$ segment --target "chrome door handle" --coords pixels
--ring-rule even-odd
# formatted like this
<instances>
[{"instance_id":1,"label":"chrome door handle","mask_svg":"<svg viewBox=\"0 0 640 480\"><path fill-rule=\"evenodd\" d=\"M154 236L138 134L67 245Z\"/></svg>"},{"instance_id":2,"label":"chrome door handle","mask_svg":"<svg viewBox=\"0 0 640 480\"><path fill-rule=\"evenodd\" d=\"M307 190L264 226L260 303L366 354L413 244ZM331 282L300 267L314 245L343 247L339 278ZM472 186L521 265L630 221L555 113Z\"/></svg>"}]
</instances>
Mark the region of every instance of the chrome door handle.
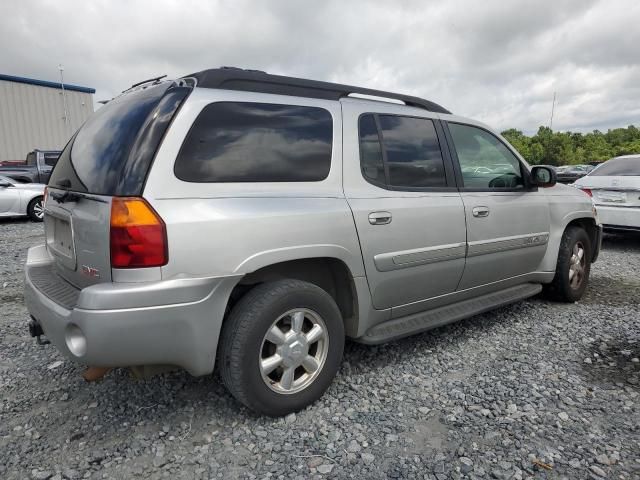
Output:
<instances>
[{"instance_id":1,"label":"chrome door handle","mask_svg":"<svg viewBox=\"0 0 640 480\"><path fill-rule=\"evenodd\" d=\"M375 225L385 225L391 223L392 217L391 213L386 211L379 211L375 212L371 212L368 217L370 224Z\"/></svg>"},{"instance_id":2,"label":"chrome door handle","mask_svg":"<svg viewBox=\"0 0 640 480\"><path fill-rule=\"evenodd\" d=\"M488 207L482 206L477 206L479 207L474 207L472 211L474 217L485 217L489 216L490 211Z\"/></svg>"}]
</instances>

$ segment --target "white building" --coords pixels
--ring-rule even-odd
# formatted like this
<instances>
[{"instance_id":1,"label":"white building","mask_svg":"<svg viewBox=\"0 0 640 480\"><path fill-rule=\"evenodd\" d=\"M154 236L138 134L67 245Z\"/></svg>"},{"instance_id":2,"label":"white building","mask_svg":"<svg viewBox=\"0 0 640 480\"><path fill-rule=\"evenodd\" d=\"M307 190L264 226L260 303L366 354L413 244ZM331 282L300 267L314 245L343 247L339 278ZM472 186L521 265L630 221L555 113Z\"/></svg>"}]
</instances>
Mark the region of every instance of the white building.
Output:
<instances>
[{"instance_id":1,"label":"white building","mask_svg":"<svg viewBox=\"0 0 640 480\"><path fill-rule=\"evenodd\" d=\"M13 160L24 160L28 152L35 149L48 150L61 150L72 135L93 112L93 96L95 89L85 87L0 74L0 161Z\"/></svg>"}]
</instances>

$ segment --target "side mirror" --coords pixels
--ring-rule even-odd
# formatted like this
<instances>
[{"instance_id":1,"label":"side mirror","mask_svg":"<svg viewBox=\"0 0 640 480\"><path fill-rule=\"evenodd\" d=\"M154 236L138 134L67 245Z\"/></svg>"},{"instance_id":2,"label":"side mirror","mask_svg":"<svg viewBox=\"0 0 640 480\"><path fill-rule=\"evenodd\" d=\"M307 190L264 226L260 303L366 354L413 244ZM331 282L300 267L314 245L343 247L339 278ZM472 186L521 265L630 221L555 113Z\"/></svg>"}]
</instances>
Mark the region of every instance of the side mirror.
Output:
<instances>
[{"instance_id":1,"label":"side mirror","mask_svg":"<svg viewBox=\"0 0 640 480\"><path fill-rule=\"evenodd\" d=\"M545 166L534 166L531 170L531 181L532 185L539 187L546 188L554 186L557 182L557 178L555 170L551 167Z\"/></svg>"},{"instance_id":2,"label":"side mirror","mask_svg":"<svg viewBox=\"0 0 640 480\"><path fill-rule=\"evenodd\" d=\"M12 187L13 185L12 183L6 182L0 182L0 188L5 188Z\"/></svg>"}]
</instances>

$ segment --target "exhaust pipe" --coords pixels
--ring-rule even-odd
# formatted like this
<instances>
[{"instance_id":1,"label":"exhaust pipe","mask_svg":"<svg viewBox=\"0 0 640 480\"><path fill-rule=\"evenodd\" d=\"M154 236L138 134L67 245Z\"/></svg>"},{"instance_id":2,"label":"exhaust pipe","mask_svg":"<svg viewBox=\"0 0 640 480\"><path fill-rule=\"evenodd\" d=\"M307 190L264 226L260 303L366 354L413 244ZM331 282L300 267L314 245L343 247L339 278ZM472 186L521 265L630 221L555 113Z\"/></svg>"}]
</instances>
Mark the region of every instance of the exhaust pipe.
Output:
<instances>
[{"instance_id":1,"label":"exhaust pipe","mask_svg":"<svg viewBox=\"0 0 640 480\"><path fill-rule=\"evenodd\" d=\"M42 340L41 337L45 334L41 326L37 320L32 316L30 321L28 323L28 328L30 336L36 338L39 345L45 345L51 342L48 340Z\"/></svg>"}]
</instances>

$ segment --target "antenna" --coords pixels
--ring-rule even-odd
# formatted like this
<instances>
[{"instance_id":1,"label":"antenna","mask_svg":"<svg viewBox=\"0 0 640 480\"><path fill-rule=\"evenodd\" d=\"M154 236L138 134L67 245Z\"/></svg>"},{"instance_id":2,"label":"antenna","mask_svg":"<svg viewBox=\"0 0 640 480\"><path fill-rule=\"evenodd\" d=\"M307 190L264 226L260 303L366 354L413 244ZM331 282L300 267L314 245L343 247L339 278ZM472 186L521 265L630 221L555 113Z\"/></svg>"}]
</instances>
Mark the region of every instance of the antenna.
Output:
<instances>
[{"instance_id":1,"label":"antenna","mask_svg":"<svg viewBox=\"0 0 640 480\"><path fill-rule=\"evenodd\" d=\"M556 100L556 93L554 90L553 96L551 113L549 129L552 130L553 120L555 106Z\"/></svg>"},{"instance_id":2,"label":"antenna","mask_svg":"<svg viewBox=\"0 0 640 480\"><path fill-rule=\"evenodd\" d=\"M66 97L66 92L64 86L64 81L63 76L64 66L61 64L59 64L58 67L60 74L60 81L62 92L63 99L64 117L65 126L70 124L70 121L68 113Z\"/></svg>"}]
</instances>

